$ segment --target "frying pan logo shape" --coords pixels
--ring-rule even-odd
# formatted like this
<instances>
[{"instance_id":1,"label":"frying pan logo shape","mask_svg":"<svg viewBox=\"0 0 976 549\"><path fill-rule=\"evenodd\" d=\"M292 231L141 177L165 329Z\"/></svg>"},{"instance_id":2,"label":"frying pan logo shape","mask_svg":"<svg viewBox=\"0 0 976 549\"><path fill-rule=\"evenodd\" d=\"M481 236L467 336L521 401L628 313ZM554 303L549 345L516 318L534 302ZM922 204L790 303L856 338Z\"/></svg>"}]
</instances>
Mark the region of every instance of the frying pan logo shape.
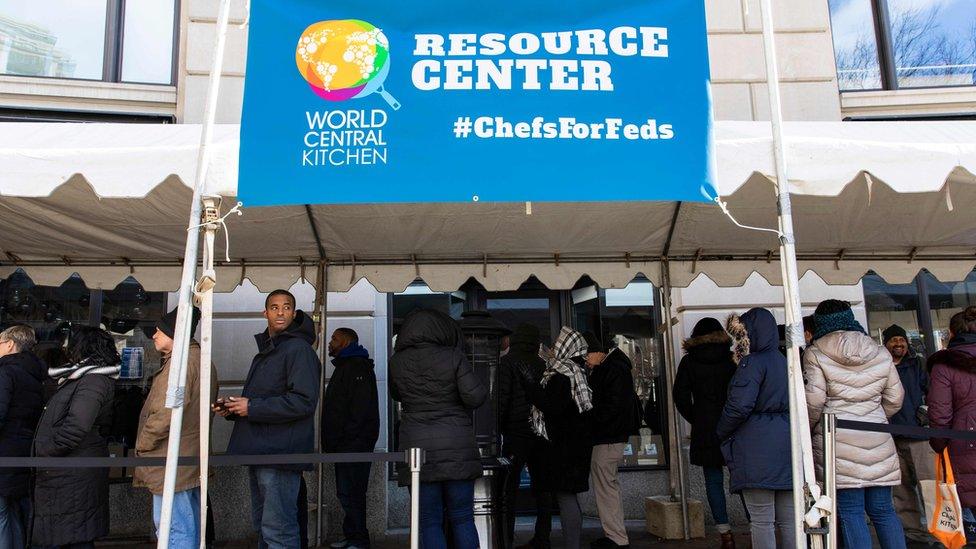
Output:
<instances>
[{"instance_id":1,"label":"frying pan logo shape","mask_svg":"<svg viewBox=\"0 0 976 549\"><path fill-rule=\"evenodd\" d=\"M296 47L296 63L299 71L315 93L327 101L341 101L365 97L377 92L395 110L400 109L400 103L383 87L390 68L389 42L382 30L365 21L349 19L321 21L310 25L302 34Z\"/></svg>"}]
</instances>

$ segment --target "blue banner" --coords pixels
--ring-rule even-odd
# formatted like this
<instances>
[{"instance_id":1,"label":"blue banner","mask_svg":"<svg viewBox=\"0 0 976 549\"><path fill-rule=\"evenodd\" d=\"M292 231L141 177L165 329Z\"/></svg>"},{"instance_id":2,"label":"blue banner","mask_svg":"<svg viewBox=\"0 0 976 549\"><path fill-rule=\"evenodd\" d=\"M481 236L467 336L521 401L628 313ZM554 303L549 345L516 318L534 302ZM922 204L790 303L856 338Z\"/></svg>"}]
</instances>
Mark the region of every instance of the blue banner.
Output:
<instances>
[{"instance_id":1,"label":"blue banner","mask_svg":"<svg viewBox=\"0 0 976 549\"><path fill-rule=\"evenodd\" d=\"M409 0L252 0L240 154L239 198L248 206L295 204L411 202L524 201L700 200L699 188L710 183L710 116L708 52L703 0Z\"/></svg>"}]
</instances>

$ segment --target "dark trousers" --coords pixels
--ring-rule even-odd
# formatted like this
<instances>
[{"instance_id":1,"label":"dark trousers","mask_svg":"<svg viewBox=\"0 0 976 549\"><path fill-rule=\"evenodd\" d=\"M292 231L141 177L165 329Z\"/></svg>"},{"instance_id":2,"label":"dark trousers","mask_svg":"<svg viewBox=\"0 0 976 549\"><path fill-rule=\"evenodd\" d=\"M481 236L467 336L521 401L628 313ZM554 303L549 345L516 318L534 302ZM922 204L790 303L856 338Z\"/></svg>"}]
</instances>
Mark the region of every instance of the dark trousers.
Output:
<instances>
[{"instance_id":1,"label":"dark trousers","mask_svg":"<svg viewBox=\"0 0 976 549\"><path fill-rule=\"evenodd\" d=\"M504 452L511 464L505 477L504 496L505 500L503 508L505 516L504 523L505 547L511 548L515 546L514 534L516 517L516 500L520 484L520 479L523 468L528 465L530 476L539 475L537 460L533 459L533 441L514 439L505 445ZM551 532L552 516L553 494L533 489L536 507L536 519L533 540L536 546L548 544Z\"/></svg>"},{"instance_id":2,"label":"dark trousers","mask_svg":"<svg viewBox=\"0 0 976 549\"><path fill-rule=\"evenodd\" d=\"M367 527L367 515L366 500L371 467L371 463L335 463L336 488L337 496L344 511L343 529L344 537L349 544L359 547L369 547L369 535Z\"/></svg>"}]
</instances>

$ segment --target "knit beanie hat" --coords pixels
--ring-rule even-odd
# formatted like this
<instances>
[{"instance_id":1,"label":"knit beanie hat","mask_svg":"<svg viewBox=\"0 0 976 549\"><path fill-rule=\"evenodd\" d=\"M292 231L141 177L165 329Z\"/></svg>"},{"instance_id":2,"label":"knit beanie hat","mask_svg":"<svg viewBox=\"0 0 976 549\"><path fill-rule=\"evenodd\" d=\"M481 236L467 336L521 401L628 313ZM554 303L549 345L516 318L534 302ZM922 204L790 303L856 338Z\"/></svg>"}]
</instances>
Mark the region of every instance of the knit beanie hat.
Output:
<instances>
[{"instance_id":1,"label":"knit beanie hat","mask_svg":"<svg viewBox=\"0 0 976 549\"><path fill-rule=\"evenodd\" d=\"M882 332L883 342L885 345L890 340L896 337L903 337L907 342L908 338L906 330L899 325L893 324L887 328Z\"/></svg>"},{"instance_id":2,"label":"knit beanie hat","mask_svg":"<svg viewBox=\"0 0 976 549\"><path fill-rule=\"evenodd\" d=\"M605 348L602 342L594 332L590 331L585 331L582 335L586 341L588 350L588 352L592 353L601 352L606 352Z\"/></svg>"},{"instance_id":3,"label":"knit beanie hat","mask_svg":"<svg viewBox=\"0 0 976 549\"><path fill-rule=\"evenodd\" d=\"M838 331L853 331L867 334L863 327L855 318L852 309L848 309L828 314L816 314L815 317L816 330L814 334L814 340L818 339L830 333Z\"/></svg>"},{"instance_id":4,"label":"knit beanie hat","mask_svg":"<svg viewBox=\"0 0 976 549\"><path fill-rule=\"evenodd\" d=\"M540 329L534 325L526 323L520 323L515 329L510 338L511 345L523 345L535 347L539 346L541 340Z\"/></svg>"},{"instance_id":5,"label":"knit beanie hat","mask_svg":"<svg viewBox=\"0 0 976 549\"><path fill-rule=\"evenodd\" d=\"M144 330L151 339L157 329L171 339L175 339L175 328L178 308L169 312L158 321L153 328ZM193 306L192 313L192 321L190 333L191 337L196 332L201 314L199 308Z\"/></svg>"},{"instance_id":6,"label":"knit beanie hat","mask_svg":"<svg viewBox=\"0 0 976 549\"><path fill-rule=\"evenodd\" d=\"M725 329L717 319L711 317L707 317L698 321L694 327L691 336L693 338L699 337L718 332L725 332Z\"/></svg>"}]
</instances>

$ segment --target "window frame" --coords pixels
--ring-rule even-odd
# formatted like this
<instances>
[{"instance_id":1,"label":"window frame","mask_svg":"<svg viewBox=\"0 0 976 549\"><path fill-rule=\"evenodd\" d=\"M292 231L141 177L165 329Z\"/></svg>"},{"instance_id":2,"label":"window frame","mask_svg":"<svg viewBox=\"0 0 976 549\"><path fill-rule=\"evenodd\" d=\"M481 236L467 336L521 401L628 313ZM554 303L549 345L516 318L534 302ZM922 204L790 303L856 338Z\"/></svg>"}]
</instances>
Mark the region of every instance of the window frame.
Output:
<instances>
[{"instance_id":1,"label":"window frame","mask_svg":"<svg viewBox=\"0 0 976 549\"><path fill-rule=\"evenodd\" d=\"M122 79L122 63L124 54L125 8L127 0L106 0L105 26L102 73L101 79L36 75L24 75L0 73L0 76L18 78L38 78L54 80L64 80L94 82L102 82L114 84L129 84L172 87L177 84L179 72L180 27L182 2L178 0L171 0L174 4L173 29L171 56L172 61L169 82L164 83L154 82L126 81Z\"/></svg>"},{"instance_id":2,"label":"window frame","mask_svg":"<svg viewBox=\"0 0 976 549\"><path fill-rule=\"evenodd\" d=\"M955 88L969 88L976 87L976 84L961 84L934 86L921 86L901 87L898 80L895 51L888 0L868 0L872 13L872 22L874 29L881 87L866 89L839 89L841 93L911 90ZM836 65L836 52L835 55L835 66L838 71L840 69ZM841 80L838 76L838 88Z\"/></svg>"}]
</instances>

